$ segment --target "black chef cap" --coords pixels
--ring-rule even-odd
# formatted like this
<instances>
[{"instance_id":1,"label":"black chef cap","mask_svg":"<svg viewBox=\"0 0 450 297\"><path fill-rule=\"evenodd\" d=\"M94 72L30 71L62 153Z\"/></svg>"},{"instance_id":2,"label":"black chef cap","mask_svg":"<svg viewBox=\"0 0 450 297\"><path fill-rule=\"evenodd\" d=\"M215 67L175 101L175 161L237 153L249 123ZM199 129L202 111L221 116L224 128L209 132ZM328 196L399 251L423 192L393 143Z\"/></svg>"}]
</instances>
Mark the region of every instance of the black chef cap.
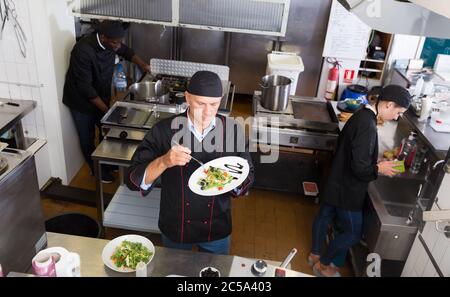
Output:
<instances>
[{"instance_id":1,"label":"black chef cap","mask_svg":"<svg viewBox=\"0 0 450 297\"><path fill-rule=\"evenodd\" d=\"M223 97L222 83L219 77L216 73L208 71L197 71L191 78L187 90L190 94L207 97Z\"/></svg>"},{"instance_id":2,"label":"black chef cap","mask_svg":"<svg viewBox=\"0 0 450 297\"><path fill-rule=\"evenodd\" d=\"M397 85L389 85L382 88L378 97L378 100L383 101L390 101L394 102L398 105L405 108L409 108L411 101L411 96L408 90L401 86Z\"/></svg>"},{"instance_id":3,"label":"black chef cap","mask_svg":"<svg viewBox=\"0 0 450 297\"><path fill-rule=\"evenodd\" d=\"M109 38L123 38L125 35L125 30L123 24L119 21L115 21L105 20L99 24L99 33L104 35Z\"/></svg>"}]
</instances>

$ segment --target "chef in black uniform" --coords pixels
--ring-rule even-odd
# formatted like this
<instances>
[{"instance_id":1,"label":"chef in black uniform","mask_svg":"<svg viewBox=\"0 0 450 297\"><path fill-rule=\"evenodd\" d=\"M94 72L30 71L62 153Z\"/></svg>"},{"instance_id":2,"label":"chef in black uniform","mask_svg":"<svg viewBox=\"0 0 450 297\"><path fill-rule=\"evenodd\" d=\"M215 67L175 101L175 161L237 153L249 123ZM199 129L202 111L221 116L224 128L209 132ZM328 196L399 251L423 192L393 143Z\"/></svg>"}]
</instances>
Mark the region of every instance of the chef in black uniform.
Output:
<instances>
[{"instance_id":1,"label":"chef in black uniform","mask_svg":"<svg viewBox=\"0 0 450 297\"><path fill-rule=\"evenodd\" d=\"M323 196L324 200L314 222L312 232L312 251L308 258L309 263L317 275L324 276L339 276L337 269L331 262L335 256L345 254L349 248L360 240L362 229L362 210L367 195L368 183L376 179L379 174L390 176L397 174L396 165L393 161L378 161L378 151L377 118L383 121L397 120L399 116L407 110L410 104L411 97L407 89L397 85L388 85L381 90L377 102L373 105L367 105L356 112L347 122L339 136L337 148L333 161L330 174L325 187ZM324 253L322 250L329 225L335 218L341 227L343 232L337 235L329 244L328 248Z\"/></svg>"},{"instance_id":2,"label":"chef in black uniform","mask_svg":"<svg viewBox=\"0 0 450 297\"><path fill-rule=\"evenodd\" d=\"M157 178L161 176L161 196L159 222L159 228L162 233L162 240L164 245L171 248L190 249L196 244L200 251L222 254L229 254L230 236L232 230L231 211L231 198L244 195L253 183L254 177L254 170L245 139L243 127L234 120L217 114L221 101L223 93L221 81L217 74L207 71L199 71L194 74L189 83L185 96L189 107L186 112L160 121L149 131L133 156L131 165L126 172L126 181L129 188L133 190L140 190L142 195L148 194L154 185ZM205 163L217 158L228 156L238 156L246 159L250 167L250 173L244 182L237 188L227 193L211 197L197 195L189 189L188 182L191 175L200 165L192 159L191 156Z\"/></svg>"},{"instance_id":3,"label":"chef in black uniform","mask_svg":"<svg viewBox=\"0 0 450 297\"><path fill-rule=\"evenodd\" d=\"M65 82L63 96L63 103L70 109L78 134L81 148L83 155L93 173L93 163L91 156L95 149L95 126L100 127L100 120L109 108L111 96L111 84L117 55L136 64L144 71L149 71L151 67L135 54L133 50L122 43L122 41L125 35L125 31L122 23L117 21L104 21L99 24L99 31L83 37L77 42L71 52L70 63ZM105 166L102 166L102 181L106 183L112 182L112 176Z\"/></svg>"}]
</instances>

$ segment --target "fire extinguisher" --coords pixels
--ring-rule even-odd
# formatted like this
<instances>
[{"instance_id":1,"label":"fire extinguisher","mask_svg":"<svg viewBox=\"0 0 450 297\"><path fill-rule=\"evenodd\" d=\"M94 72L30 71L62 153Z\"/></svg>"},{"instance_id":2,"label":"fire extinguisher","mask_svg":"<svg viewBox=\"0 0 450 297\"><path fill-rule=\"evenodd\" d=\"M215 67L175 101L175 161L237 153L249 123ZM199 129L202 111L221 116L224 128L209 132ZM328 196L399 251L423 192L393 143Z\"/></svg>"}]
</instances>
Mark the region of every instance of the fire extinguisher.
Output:
<instances>
[{"instance_id":1,"label":"fire extinguisher","mask_svg":"<svg viewBox=\"0 0 450 297\"><path fill-rule=\"evenodd\" d=\"M339 81L339 70L341 66L340 62L338 60L334 59L327 58L327 62L333 65L333 67L329 70L327 83L326 86L325 99L330 100L334 100L337 93Z\"/></svg>"}]
</instances>

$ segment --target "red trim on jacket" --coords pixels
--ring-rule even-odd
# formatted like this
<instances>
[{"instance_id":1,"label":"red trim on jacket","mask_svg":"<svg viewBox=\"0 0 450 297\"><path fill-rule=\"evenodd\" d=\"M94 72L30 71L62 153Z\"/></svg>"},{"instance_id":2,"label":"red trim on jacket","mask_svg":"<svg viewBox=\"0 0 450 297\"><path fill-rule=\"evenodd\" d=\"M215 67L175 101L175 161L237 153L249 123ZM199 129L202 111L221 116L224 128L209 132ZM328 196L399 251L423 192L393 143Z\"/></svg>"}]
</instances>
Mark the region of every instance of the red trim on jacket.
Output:
<instances>
[{"instance_id":1,"label":"red trim on jacket","mask_svg":"<svg viewBox=\"0 0 450 297\"><path fill-rule=\"evenodd\" d=\"M183 243L184 239L184 203L184 184L183 169L181 165L180 167L181 182L182 192L182 203L181 207L182 211L181 224L181 243Z\"/></svg>"},{"instance_id":2,"label":"red trim on jacket","mask_svg":"<svg viewBox=\"0 0 450 297\"><path fill-rule=\"evenodd\" d=\"M211 241L211 232L212 222L212 218L214 206L215 196L214 196L212 200L211 211L210 213L209 228L208 241Z\"/></svg>"},{"instance_id":3,"label":"red trim on jacket","mask_svg":"<svg viewBox=\"0 0 450 297\"><path fill-rule=\"evenodd\" d=\"M134 173L136 169L134 169L134 170L130 172L129 177L130 180L133 184L134 185L139 189L141 196L141 197L145 197L144 196L142 192L142 188L136 184L132 177L133 177L132 173Z\"/></svg>"}]
</instances>

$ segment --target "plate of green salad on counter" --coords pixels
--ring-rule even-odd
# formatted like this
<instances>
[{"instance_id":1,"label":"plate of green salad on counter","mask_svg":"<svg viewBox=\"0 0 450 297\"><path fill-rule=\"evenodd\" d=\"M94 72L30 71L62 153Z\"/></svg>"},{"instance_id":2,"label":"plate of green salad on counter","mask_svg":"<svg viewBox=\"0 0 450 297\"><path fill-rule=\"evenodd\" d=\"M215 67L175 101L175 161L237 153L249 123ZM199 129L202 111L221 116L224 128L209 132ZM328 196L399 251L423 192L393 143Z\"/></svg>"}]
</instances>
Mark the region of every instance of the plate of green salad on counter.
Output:
<instances>
[{"instance_id":1,"label":"plate of green salad on counter","mask_svg":"<svg viewBox=\"0 0 450 297\"><path fill-rule=\"evenodd\" d=\"M102 258L105 265L114 271L127 273L136 271L136 267L139 262L143 262L147 265L153 259L155 252L155 248L152 242L148 239L142 236L136 235L124 235L111 240L104 248L102 254Z\"/></svg>"}]
</instances>

